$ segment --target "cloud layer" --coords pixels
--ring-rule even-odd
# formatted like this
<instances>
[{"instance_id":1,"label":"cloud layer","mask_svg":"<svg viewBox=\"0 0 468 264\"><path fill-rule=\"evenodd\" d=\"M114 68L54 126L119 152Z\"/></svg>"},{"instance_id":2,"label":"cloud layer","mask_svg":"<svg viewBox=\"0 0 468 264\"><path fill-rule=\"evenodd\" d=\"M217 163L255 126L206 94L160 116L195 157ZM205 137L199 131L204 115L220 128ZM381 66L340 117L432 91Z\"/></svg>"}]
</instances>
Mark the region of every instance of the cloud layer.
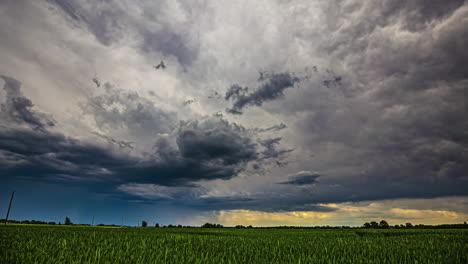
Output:
<instances>
[{"instance_id":1,"label":"cloud layer","mask_svg":"<svg viewBox=\"0 0 468 264\"><path fill-rule=\"evenodd\" d=\"M41 181L85 186L96 192L109 192L121 199L135 199L150 203L156 201L175 206L189 206L198 210L246 210L273 213L286 211L329 213L337 211L331 204L396 199L419 199L468 195L468 76L465 66L468 62L468 4L461 0L440 2L419 0L406 3L394 0L382 2L349 0L338 1L246 1L223 3L216 1L191 2L185 1L106 1L22 0L5 2L0 8L0 105L0 172L9 183ZM164 71L152 68L162 60L167 67Z\"/></svg>"}]
</instances>

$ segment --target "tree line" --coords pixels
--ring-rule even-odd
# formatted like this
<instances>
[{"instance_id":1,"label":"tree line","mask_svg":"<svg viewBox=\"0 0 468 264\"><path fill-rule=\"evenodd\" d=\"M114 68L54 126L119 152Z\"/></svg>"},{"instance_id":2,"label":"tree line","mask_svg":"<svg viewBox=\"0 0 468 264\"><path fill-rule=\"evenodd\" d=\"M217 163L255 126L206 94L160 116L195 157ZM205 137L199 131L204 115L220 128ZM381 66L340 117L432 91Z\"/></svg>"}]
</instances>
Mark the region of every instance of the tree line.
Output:
<instances>
[{"instance_id":1,"label":"tree line","mask_svg":"<svg viewBox=\"0 0 468 264\"><path fill-rule=\"evenodd\" d=\"M250 225L246 226L242 225L236 225L234 228L239 229L315 229L468 229L468 225L465 221L463 224L452 224L430 225L419 224L415 225L409 222L404 224L389 225L389 224L386 220L382 220L379 222L374 221L366 222L361 226L356 227L350 226L328 226L330 225L323 226L288 226L256 227ZM18 224L57 225L62 225L61 221L57 223L52 221L28 220L19 221L15 220L8 220L8 223ZM173 224L165 225L160 225L159 223L155 223L154 228L194 228L197 226L171 225ZM234 227L224 227L223 225L215 223L206 223L200 226L202 228L232 228ZM75 225L68 216L64 221L63 225ZM148 227L148 221L141 221L141 227ZM119 225L114 224L110 225L99 224L96 226L107 226L118 227ZM0 219L0 223L5 223L5 219ZM91 226L88 224L79 224L86 226Z\"/></svg>"}]
</instances>

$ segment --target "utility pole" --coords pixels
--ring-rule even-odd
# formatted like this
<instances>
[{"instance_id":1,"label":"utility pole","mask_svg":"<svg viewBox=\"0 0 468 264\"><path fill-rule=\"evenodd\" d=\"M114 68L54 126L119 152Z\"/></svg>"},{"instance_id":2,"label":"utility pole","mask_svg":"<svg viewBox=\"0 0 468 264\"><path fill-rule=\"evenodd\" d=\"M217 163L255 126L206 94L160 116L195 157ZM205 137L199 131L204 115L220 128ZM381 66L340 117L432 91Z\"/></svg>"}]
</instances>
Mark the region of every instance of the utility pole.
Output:
<instances>
[{"instance_id":1,"label":"utility pole","mask_svg":"<svg viewBox=\"0 0 468 264\"><path fill-rule=\"evenodd\" d=\"M11 207L14 196L15 191L13 191L11 195L11 196L8 209L7 212L5 221L5 225L7 225L7 221L8 221L9 214Z\"/></svg>"}]
</instances>

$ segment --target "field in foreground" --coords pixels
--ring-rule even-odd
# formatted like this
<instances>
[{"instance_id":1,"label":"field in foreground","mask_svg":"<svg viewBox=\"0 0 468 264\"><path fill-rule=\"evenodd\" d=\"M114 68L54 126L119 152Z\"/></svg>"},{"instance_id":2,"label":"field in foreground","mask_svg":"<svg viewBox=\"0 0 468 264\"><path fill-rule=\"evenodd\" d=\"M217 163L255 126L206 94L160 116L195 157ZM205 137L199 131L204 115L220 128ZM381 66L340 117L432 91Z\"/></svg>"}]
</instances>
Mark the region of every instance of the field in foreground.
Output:
<instances>
[{"instance_id":1,"label":"field in foreground","mask_svg":"<svg viewBox=\"0 0 468 264\"><path fill-rule=\"evenodd\" d=\"M187 229L173 228L123 228L113 229L93 227L13 226L0 226L0 264L21 263L25 264L34 263L107 263L111 264L128 263L280 263L468 263L468 230L290 230L268 229L211 229L191 228Z\"/></svg>"}]
</instances>

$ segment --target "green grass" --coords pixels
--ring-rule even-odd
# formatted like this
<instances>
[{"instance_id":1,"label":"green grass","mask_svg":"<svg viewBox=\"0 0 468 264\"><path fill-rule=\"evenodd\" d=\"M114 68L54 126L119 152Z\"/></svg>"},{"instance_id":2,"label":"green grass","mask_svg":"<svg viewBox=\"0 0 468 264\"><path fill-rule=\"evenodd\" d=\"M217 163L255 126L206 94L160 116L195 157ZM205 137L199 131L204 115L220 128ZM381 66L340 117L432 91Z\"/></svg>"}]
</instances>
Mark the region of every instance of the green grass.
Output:
<instances>
[{"instance_id":1,"label":"green grass","mask_svg":"<svg viewBox=\"0 0 468 264\"><path fill-rule=\"evenodd\" d=\"M468 230L309 230L209 229L193 228L187 229L149 228L119 228L113 229L90 227L21 226L0 226L0 264L20 263L24 264L45 263L107 263L111 264L126 263L278 263L450 263L468 263Z\"/></svg>"}]
</instances>

